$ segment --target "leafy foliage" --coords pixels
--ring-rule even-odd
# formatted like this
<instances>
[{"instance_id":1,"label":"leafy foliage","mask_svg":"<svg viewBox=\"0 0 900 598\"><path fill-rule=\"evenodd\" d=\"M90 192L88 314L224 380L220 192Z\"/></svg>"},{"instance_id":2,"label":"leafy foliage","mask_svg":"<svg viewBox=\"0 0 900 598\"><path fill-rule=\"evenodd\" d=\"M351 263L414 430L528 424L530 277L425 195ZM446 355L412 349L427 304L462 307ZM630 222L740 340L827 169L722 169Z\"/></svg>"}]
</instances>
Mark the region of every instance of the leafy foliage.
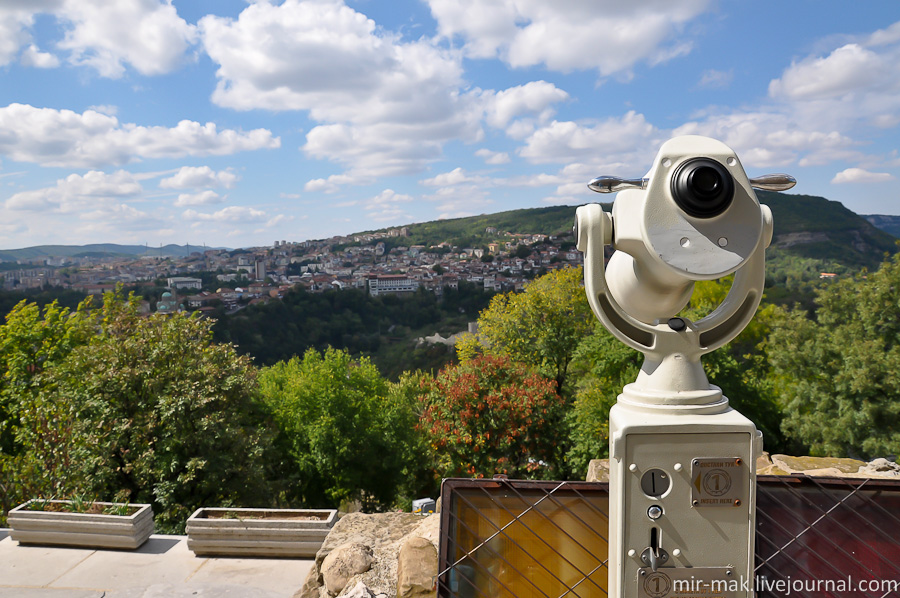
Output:
<instances>
[{"instance_id":1,"label":"leafy foliage","mask_svg":"<svg viewBox=\"0 0 900 598\"><path fill-rule=\"evenodd\" d=\"M239 357L231 346L214 344L207 322L183 314L142 318L136 298L109 293L98 316L99 332L89 344L76 348L61 365L49 372L48 399L73 405L77 415L77 466L87 480L87 490L96 495L109 497L125 491L129 502L152 502L159 530L180 531L187 516L199 506L213 504L251 504L266 500L266 452L271 434L264 424L265 413L255 398L255 373L247 358Z\"/></svg>"},{"instance_id":2,"label":"leafy foliage","mask_svg":"<svg viewBox=\"0 0 900 598\"><path fill-rule=\"evenodd\" d=\"M74 313L54 302L41 309L35 303L19 302L7 316L5 325L0 326L0 511L4 512L19 502L40 494L59 494L72 491L78 484L78 478L71 471L75 418L74 407L71 402L50 400L45 392L54 384L47 374L65 360L74 349L87 343L91 334L90 322L86 315L91 301L85 300Z\"/></svg>"},{"instance_id":3,"label":"leafy foliage","mask_svg":"<svg viewBox=\"0 0 900 598\"><path fill-rule=\"evenodd\" d=\"M770 340L770 352L784 406L784 432L806 443L816 455L868 457L900 454L900 308L900 258L895 256L885 262L877 272L861 278L843 280L818 292L815 320L806 318L804 313L796 311L786 314L773 330Z\"/></svg>"},{"instance_id":4,"label":"leafy foliage","mask_svg":"<svg viewBox=\"0 0 900 598\"><path fill-rule=\"evenodd\" d=\"M609 411L625 384L635 381L643 358L640 353L628 347L613 337L597 320L592 333L579 344L573 358L573 372L578 381L576 386L574 403L568 415L568 424L570 431L571 447L567 455L569 466L575 477L584 478L590 460L608 456L609 428Z\"/></svg>"},{"instance_id":5,"label":"leafy foliage","mask_svg":"<svg viewBox=\"0 0 900 598\"><path fill-rule=\"evenodd\" d=\"M404 296L388 295L373 297L363 290L351 289L313 293L300 288L292 290L280 301L249 307L231 316L221 314L215 328L216 339L220 342L236 343L241 353L251 355L259 365L270 365L305 353L310 347L322 351L331 346L344 349L356 356L371 356L382 370L396 377L405 370L444 364L451 356L435 361L435 356L423 353L415 354L409 351L417 336L439 332L447 336L465 328L468 320L486 306L493 295L467 282L460 282L459 289L445 289L443 300L439 301L434 294L422 289L416 293Z\"/></svg>"},{"instance_id":6,"label":"leafy foliage","mask_svg":"<svg viewBox=\"0 0 900 598\"><path fill-rule=\"evenodd\" d=\"M417 419L407 392L394 391L368 359L354 361L346 351L329 348L322 353L310 348L301 359L296 357L262 370L260 374L260 389L264 400L271 410L280 431L279 443L289 457L289 497L309 507L337 506L346 501L359 500L366 510L389 508L395 501L409 471L415 439L413 433Z\"/></svg>"},{"instance_id":7,"label":"leafy foliage","mask_svg":"<svg viewBox=\"0 0 900 598\"><path fill-rule=\"evenodd\" d=\"M506 356L484 355L444 369L434 380L425 383L423 399L425 407L421 427L428 435L436 460L436 468L441 476L488 476L501 473L514 477L553 479L559 475L562 463L559 448L564 430L559 424L562 418L564 402L555 391L555 384L524 364L515 362Z\"/></svg>"},{"instance_id":8,"label":"leafy foliage","mask_svg":"<svg viewBox=\"0 0 900 598\"><path fill-rule=\"evenodd\" d=\"M481 353L496 356L504 355L538 368L546 375L554 379L561 394L567 397L569 391L566 382L570 362L578 343L591 332L593 317L581 284L582 268L570 268L550 272L529 284L523 293L508 293L495 296L487 309L480 314L478 321L478 336L466 335L457 343L457 350L461 360L468 360Z\"/></svg>"}]
</instances>

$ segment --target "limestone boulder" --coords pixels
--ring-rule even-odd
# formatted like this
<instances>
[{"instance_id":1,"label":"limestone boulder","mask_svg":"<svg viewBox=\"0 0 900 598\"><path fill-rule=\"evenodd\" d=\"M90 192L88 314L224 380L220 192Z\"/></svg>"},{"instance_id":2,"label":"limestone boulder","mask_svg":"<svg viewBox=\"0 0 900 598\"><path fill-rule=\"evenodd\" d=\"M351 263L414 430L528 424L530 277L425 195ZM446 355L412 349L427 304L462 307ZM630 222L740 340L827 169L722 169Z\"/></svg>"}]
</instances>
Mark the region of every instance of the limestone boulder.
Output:
<instances>
[{"instance_id":1,"label":"limestone boulder","mask_svg":"<svg viewBox=\"0 0 900 598\"><path fill-rule=\"evenodd\" d=\"M369 570L374 560L373 550L368 546L359 542L349 542L335 548L323 560L320 572L327 591L332 595L337 595L345 588L352 577L365 572Z\"/></svg>"},{"instance_id":2,"label":"limestone boulder","mask_svg":"<svg viewBox=\"0 0 900 598\"><path fill-rule=\"evenodd\" d=\"M610 465L608 459L594 459L589 462L586 480L588 482L608 482Z\"/></svg>"},{"instance_id":3,"label":"limestone boulder","mask_svg":"<svg viewBox=\"0 0 900 598\"><path fill-rule=\"evenodd\" d=\"M436 598L436 585L435 581L438 565L438 553L433 544L426 538L411 535L400 547L398 558L398 571L397 594L398 598Z\"/></svg>"},{"instance_id":4,"label":"limestone boulder","mask_svg":"<svg viewBox=\"0 0 900 598\"><path fill-rule=\"evenodd\" d=\"M350 577L343 591L353 590L360 581L376 596L383 594L393 598L397 591L397 572L398 554L402 541L428 518L416 514L406 513L381 513L375 514L351 513L341 518L330 531L316 557L316 562L301 590L295 594L296 598L327 598L335 595L328 592L323 575L323 565L326 558L340 546L350 543L358 543L372 549L373 560L368 570Z\"/></svg>"}]
</instances>

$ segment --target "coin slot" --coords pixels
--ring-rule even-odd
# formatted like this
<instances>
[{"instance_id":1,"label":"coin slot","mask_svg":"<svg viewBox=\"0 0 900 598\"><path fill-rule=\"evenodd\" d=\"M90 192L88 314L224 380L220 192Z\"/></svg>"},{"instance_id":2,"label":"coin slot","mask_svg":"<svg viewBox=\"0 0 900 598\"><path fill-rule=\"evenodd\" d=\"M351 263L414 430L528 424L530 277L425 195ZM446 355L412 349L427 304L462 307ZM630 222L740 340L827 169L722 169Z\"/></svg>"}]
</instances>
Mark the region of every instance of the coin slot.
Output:
<instances>
[{"instance_id":1,"label":"coin slot","mask_svg":"<svg viewBox=\"0 0 900 598\"><path fill-rule=\"evenodd\" d=\"M665 495L671 487L671 478L668 473L660 469L651 469L644 472L641 478L641 489L644 494L651 498L659 498Z\"/></svg>"}]
</instances>

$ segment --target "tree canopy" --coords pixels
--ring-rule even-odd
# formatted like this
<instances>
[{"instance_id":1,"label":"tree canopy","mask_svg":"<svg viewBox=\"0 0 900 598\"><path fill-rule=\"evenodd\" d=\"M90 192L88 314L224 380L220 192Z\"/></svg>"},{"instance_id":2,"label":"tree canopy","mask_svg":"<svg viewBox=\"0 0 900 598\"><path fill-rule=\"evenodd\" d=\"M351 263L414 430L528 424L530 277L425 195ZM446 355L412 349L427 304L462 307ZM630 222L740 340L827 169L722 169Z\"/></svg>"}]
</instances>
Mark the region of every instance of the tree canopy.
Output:
<instances>
[{"instance_id":1,"label":"tree canopy","mask_svg":"<svg viewBox=\"0 0 900 598\"><path fill-rule=\"evenodd\" d=\"M814 319L799 311L790 312L774 327L769 341L770 353L784 412L783 431L808 446L813 454L867 458L900 454L900 258L895 256L885 261L877 272L840 281L818 291Z\"/></svg>"}]
</instances>

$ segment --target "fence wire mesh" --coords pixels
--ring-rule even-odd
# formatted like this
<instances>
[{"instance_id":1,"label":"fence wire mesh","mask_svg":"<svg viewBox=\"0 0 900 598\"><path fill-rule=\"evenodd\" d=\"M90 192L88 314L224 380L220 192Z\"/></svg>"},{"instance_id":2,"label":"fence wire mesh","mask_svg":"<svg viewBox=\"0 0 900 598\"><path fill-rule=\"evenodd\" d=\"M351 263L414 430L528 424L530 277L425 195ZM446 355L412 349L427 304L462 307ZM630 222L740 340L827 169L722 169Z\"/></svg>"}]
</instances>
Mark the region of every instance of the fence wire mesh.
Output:
<instances>
[{"instance_id":1,"label":"fence wire mesh","mask_svg":"<svg viewBox=\"0 0 900 598\"><path fill-rule=\"evenodd\" d=\"M444 481L437 596L444 598L565 598L590 598L607 596L609 507L607 483L453 479ZM866 480L793 476L759 476L757 498L756 581L759 598L784 596L789 586L792 597L900 597L900 480Z\"/></svg>"}]
</instances>

